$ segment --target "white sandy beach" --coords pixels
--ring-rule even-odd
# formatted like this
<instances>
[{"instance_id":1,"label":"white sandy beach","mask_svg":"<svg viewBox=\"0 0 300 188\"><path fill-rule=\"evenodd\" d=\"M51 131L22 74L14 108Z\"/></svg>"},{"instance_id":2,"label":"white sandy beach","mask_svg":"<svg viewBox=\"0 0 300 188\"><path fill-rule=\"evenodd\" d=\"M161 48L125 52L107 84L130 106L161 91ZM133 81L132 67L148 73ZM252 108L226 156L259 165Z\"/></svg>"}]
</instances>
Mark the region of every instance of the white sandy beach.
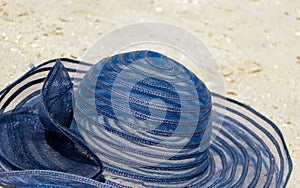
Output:
<instances>
[{"instance_id":1,"label":"white sandy beach","mask_svg":"<svg viewBox=\"0 0 300 188\"><path fill-rule=\"evenodd\" d=\"M45 61L59 57L66 57L76 59L81 59L94 42L102 36L122 26L145 21L156 21L173 24L184 28L196 36L205 43L212 53L223 74L227 96L249 105L273 121L282 131L293 161L293 171L288 184L290 188L300 186L300 105L299 101L300 91L299 83L300 77L300 1L296 0L285 1L279 0L246 0L242 1L228 0L223 1L195 0L151 0L147 1L133 0L122 1L110 0L89 1L71 0L66 1L54 0L49 1L27 0L22 1L10 0L0 0L0 90L30 69L31 64L37 65Z\"/></svg>"}]
</instances>

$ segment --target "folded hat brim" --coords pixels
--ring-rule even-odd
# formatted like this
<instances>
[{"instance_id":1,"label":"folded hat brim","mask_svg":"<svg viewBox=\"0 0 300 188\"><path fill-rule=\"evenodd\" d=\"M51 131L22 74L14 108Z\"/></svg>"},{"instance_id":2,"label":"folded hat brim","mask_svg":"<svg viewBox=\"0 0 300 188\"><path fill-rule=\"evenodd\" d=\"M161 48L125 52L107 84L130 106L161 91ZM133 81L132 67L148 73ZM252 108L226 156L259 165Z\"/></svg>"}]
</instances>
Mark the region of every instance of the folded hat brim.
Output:
<instances>
[{"instance_id":1,"label":"folded hat brim","mask_svg":"<svg viewBox=\"0 0 300 188\"><path fill-rule=\"evenodd\" d=\"M105 184L85 177L72 174L55 171L45 170L25 170L23 171L16 171L4 172L0 174L0 186L9 187L79 187L77 188L84 187L89 188L100 187L102 188L121 187L116 184L112 182L108 181Z\"/></svg>"},{"instance_id":2,"label":"folded hat brim","mask_svg":"<svg viewBox=\"0 0 300 188\"><path fill-rule=\"evenodd\" d=\"M9 86L0 97L8 97L3 106L12 105L20 93L23 97L25 92L30 92L16 107L9 111L2 112L0 116L0 140L2 144L0 146L0 156L4 159L3 168L10 170L53 170L81 175L92 178L97 178L102 171L102 165L100 161L85 145L81 143L80 138L71 132L63 123L71 125L72 116L70 112L72 107L72 91L70 88L72 84L67 72L60 62L56 62L54 66L49 69L46 67L29 72L23 76L23 79L33 79L26 84L26 89L21 85L19 89ZM46 77L42 77L35 79L37 75L43 73L44 70L48 73ZM32 89L40 84L44 84L37 90ZM6 95L10 90L15 90L12 95ZM44 104L42 99L46 99L49 104ZM47 94L47 90L51 90L51 94ZM55 83L57 88L50 84ZM19 85L17 80L15 86ZM63 118L66 122L60 121ZM51 117L54 116L56 112L56 117Z\"/></svg>"},{"instance_id":3,"label":"folded hat brim","mask_svg":"<svg viewBox=\"0 0 300 188\"><path fill-rule=\"evenodd\" d=\"M213 117L212 126L213 124L211 148L209 152L209 164L204 173L196 177L186 177L191 179L189 186L222 187L251 187L255 186L262 187L284 187L289 179L292 168L292 162L282 135L277 126L268 119L250 107L239 102L213 93L212 96L213 108L212 115ZM6 112L16 108L30 106L38 101L37 97L42 87L44 79L54 65L55 60L51 60L31 70L15 82L0 92L0 112ZM67 69L74 84L75 89L77 86L77 81L81 79L92 64L85 63L67 59L61 59L62 63ZM125 173L118 171L118 167L106 166L103 173L104 177L112 173L120 176L120 180L109 180L100 186L108 185L113 182L115 186L122 186L122 177L139 176L130 172ZM155 183L157 179L159 183L159 177L153 173L152 177L142 176L139 178L144 185L160 185ZM22 175L17 173L2 172L0 175L2 181L8 184L14 182L11 177ZM6 177L7 181L3 181Z\"/></svg>"}]
</instances>

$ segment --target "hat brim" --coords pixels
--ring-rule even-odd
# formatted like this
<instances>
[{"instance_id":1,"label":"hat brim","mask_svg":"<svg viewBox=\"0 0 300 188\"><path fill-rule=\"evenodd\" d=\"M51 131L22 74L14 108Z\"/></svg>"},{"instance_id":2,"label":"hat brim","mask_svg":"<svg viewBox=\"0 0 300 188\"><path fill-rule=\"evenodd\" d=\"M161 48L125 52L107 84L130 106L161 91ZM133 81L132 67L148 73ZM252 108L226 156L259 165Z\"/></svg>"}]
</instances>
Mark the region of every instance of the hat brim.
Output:
<instances>
[{"instance_id":1,"label":"hat brim","mask_svg":"<svg viewBox=\"0 0 300 188\"><path fill-rule=\"evenodd\" d=\"M71 130L60 125L59 118L61 117L70 121L66 123L71 124L72 115L63 111L72 107L72 90L62 84L72 86L72 83L65 69L58 60L54 66L48 67L43 66L31 70L13 84L9 86L1 92L1 100L6 98L1 109L0 120L0 139L1 143L0 148L0 155L3 159L0 163L3 170L53 170L81 175L91 178L98 178L102 171L102 165L100 161L85 145L81 143L80 137L73 134ZM45 99L50 102L53 109L47 108L41 99ZM47 117L52 115L54 110L60 116L55 118ZM52 90L51 95L44 94L48 89ZM50 85L59 83L57 89ZM17 104L15 103L18 99L23 99ZM54 103L60 104L59 109ZM40 74L48 73L45 77ZM26 79L26 84L23 83ZM69 95L66 94L68 90ZM13 104L15 106L10 108Z\"/></svg>"},{"instance_id":2,"label":"hat brim","mask_svg":"<svg viewBox=\"0 0 300 188\"><path fill-rule=\"evenodd\" d=\"M237 101L212 93L213 111L212 113L213 117L212 125L213 125L211 146L209 152L209 166L201 176L193 177L192 183L187 186L224 187L250 187L254 186L263 187L284 187L289 179L292 169L292 162L285 143L282 134L276 125L264 116L256 111L252 108ZM37 97L41 89L44 80L56 61L52 60L35 67L19 79L0 92L0 112L5 112L20 107L30 106L38 101ZM62 63L67 69L74 84L75 89L78 82L92 65L92 64L85 63L67 59L61 59ZM103 174L118 173L117 169L105 167ZM108 180L107 182L114 182L116 186L123 184L115 180ZM119 174L122 182L122 176L130 176L130 171L129 174ZM108 184L104 182L103 186ZM151 178L155 179L155 175ZM0 166L5 166L4 163Z\"/></svg>"},{"instance_id":3,"label":"hat brim","mask_svg":"<svg viewBox=\"0 0 300 188\"><path fill-rule=\"evenodd\" d=\"M215 137L211 144L211 155L213 159L211 163L211 172L214 178L209 178L213 181L207 184L212 186L216 185L222 187L284 187L288 181L292 168L292 162L282 134L276 125L264 116L252 108L235 100L224 97L217 94L212 94L214 110L213 113L214 118L213 125L213 129L212 133Z\"/></svg>"}]
</instances>

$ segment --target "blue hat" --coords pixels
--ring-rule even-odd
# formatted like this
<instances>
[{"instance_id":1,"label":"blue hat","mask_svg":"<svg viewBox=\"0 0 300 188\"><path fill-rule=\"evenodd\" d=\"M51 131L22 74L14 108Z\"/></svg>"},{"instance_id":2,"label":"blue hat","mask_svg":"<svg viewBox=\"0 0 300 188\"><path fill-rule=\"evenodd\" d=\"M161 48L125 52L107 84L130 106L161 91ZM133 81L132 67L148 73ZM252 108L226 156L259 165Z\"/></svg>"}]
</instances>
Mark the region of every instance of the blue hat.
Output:
<instances>
[{"instance_id":1,"label":"blue hat","mask_svg":"<svg viewBox=\"0 0 300 188\"><path fill-rule=\"evenodd\" d=\"M51 60L31 70L0 93L0 168L0 186L53 186L80 187L84 186L97 187L254 187L285 186L292 170L292 163L281 132L271 121L253 109L236 101L211 92L198 77L181 64L159 53L151 51L134 51L105 58L95 65L68 59ZM89 72L80 71L89 68Z\"/></svg>"}]
</instances>

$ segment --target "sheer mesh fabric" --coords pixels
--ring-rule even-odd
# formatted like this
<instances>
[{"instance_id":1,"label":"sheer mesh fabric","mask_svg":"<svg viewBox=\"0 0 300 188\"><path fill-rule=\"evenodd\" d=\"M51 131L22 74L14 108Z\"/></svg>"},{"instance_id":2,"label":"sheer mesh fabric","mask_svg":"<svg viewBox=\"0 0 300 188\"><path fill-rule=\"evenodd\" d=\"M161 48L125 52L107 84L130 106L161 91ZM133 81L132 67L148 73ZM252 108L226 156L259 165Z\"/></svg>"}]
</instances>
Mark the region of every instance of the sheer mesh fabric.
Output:
<instances>
[{"instance_id":1,"label":"sheer mesh fabric","mask_svg":"<svg viewBox=\"0 0 300 188\"><path fill-rule=\"evenodd\" d=\"M157 139L173 135L172 122L178 122L176 114L181 107L176 96L183 95L185 100L192 100L194 95L186 93L175 95L179 91L190 87L185 85L174 88L174 83L184 81L185 77L173 78L183 70L189 78L194 77L191 73L172 60L158 53L145 51L117 55L106 59L95 65L68 59L52 60L35 67L19 79L0 92L0 140L0 181L2 185L21 186L53 186L80 187L84 186L97 187L124 187L128 186L171 187L270 187L285 187L292 169L291 160L280 130L268 119L251 108L236 101L214 93L210 94L198 79L194 78L193 83L196 88L199 104L203 104L202 111L193 110L200 114L196 116L199 124L192 139L179 155L166 156L167 147L177 152L176 142L167 142L163 144L156 144ZM148 79L139 80L131 92L129 108L133 109L129 112L119 103L115 107L110 106L112 101L112 87L117 77L122 73L121 69L130 68L116 87L121 88L140 75L146 75ZM165 103L169 110L163 125L154 129L137 123L144 120L158 121L151 118L151 113L146 109L150 106L158 111L150 111L154 114L164 107L162 102L152 99L158 96L163 96L170 103ZM135 114L136 119L128 122L116 119L115 108L122 112ZM151 57L161 60L154 63L151 58L139 65L132 63L132 59ZM169 60L176 69L166 75L163 69L171 70L164 62ZM158 75L164 77L164 82L159 78L147 76L153 71L163 71ZM152 136L130 133L138 129L144 131ZM122 158L115 152L123 150L128 153ZM101 126L101 135L94 131L93 126ZM211 134L207 139L203 133L207 129L211 129ZM103 117L100 122L90 117ZM153 152L153 148L161 148L162 151ZM167 161L161 162L162 157L169 157ZM187 125L192 122L187 119L183 119ZM74 93L78 94L74 102ZM144 146L137 149L136 145ZM138 66L148 66L144 69ZM89 97L96 99L88 101ZM212 110L209 116L205 114ZM188 107L185 112L189 114ZM212 108L207 105L212 103Z\"/></svg>"}]
</instances>

